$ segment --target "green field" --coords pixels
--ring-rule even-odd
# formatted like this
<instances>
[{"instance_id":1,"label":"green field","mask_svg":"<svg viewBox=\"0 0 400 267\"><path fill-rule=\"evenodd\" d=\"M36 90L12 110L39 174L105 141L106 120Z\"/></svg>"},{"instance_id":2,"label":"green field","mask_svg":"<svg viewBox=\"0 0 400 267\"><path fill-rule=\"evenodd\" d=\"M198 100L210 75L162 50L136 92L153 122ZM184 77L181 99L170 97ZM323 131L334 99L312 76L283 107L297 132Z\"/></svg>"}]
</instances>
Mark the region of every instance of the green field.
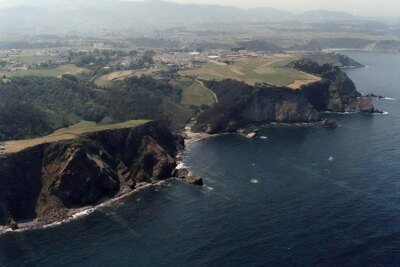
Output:
<instances>
[{"instance_id":1,"label":"green field","mask_svg":"<svg viewBox=\"0 0 400 267\"><path fill-rule=\"evenodd\" d=\"M198 106L207 105L211 105L216 102L214 94L208 89L203 86L201 82L197 81L191 81L191 82L188 86L183 89L182 96L181 104L183 105Z\"/></svg>"},{"instance_id":2,"label":"green field","mask_svg":"<svg viewBox=\"0 0 400 267\"><path fill-rule=\"evenodd\" d=\"M95 122L83 121L69 127L60 129L53 133L47 136L32 139L13 141L9 141L5 142L6 153L14 153L18 152L27 148L46 143L51 143L60 141L71 140L78 138L81 134L100 131L115 129L120 129L136 127L144 124L150 121L148 120L132 120L126 122L114 124L102 125L96 124Z\"/></svg>"},{"instance_id":3,"label":"green field","mask_svg":"<svg viewBox=\"0 0 400 267\"><path fill-rule=\"evenodd\" d=\"M69 126L70 127L60 129L54 132L53 135L62 134L80 134L90 132L94 132L112 129L129 128L138 126L143 124L149 122L149 120L130 120L132 121L127 121L122 123L110 124L98 124L94 122L90 121L82 121L76 124Z\"/></svg>"},{"instance_id":4,"label":"green field","mask_svg":"<svg viewBox=\"0 0 400 267\"><path fill-rule=\"evenodd\" d=\"M134 76L139 77L143 75L149 75L153 74L155 70L154 69L151 69L147 70L134 70L118 71L103 75L95 80L95 84L100 87L107 87L111 86L114 81L117 81L126 78L132 77Z\"/></svg>"},{"instance_id":5,"label":"green field","mask_svg":"<svg viewBox=\"0 0 400 267\"><path fill-rule=\"evenodd\" d=\"M287 64L299 58L295 56L288 56L276 56L268 58L264 57L252 58L242 58L229 65L211 61L199 68L183 71L181 74L185 76L193 76L203 80L221 80L229 78L238 80L253 85L257 83L266 83L278 86L289 86L295 89L298 86L293 86L293 84L303 84L318 80L318 77L286 67Z\"/></svg>"},{"instance_id":6,"label":"green field","mask_svg":"<svg viewBox=\"0 0 400 267\"><path fill-rule=\"evenodd\" d=\"M52 69L41 69L23 70L19 70L11 72L11 71L4 70L0 70L0 76L13 77L33 76L42 77L60 77L64 74L80 75L81 74L90 72L90 70L82 68L80 68L72 64L69 64L65 65L61 65L56 68Z\"/></svg>"}]
</instances>

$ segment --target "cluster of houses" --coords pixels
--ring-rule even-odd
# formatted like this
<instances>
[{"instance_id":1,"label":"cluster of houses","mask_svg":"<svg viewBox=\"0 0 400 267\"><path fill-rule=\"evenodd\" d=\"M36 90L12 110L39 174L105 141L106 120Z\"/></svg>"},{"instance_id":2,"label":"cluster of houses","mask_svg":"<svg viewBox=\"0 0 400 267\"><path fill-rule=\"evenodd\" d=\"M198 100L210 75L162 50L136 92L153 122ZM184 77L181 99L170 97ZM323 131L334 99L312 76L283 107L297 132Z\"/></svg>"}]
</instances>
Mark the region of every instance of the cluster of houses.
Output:
<instances>
[{"instance_id":1,"label":"cluster of houses","mask_svg":"<svg viewBox=\"0 0 400 267\"><path fill-rule=\"evenodd\" d=\"M205 63L207 60L207 55L199 53L200 52L189 52L191 53L183 52L170 52L168 53L163 53L155 57L155 60L160 62L164 65L171 66L175 66L179 68L180 69L189 69L194 67L200 63Z\"/></svg>"},{"instance_id":2,"label":"cluster of houses","mask_svg":"<svg viewBox=\"0 0 400 267\"><path fill-rule=\"evenodd\" d=\"M239 59L244 58L254 58L262 56L267 56L266 52L251 52L244 49L235 51L230 50L226 49L217 49L215 50L207 50L203 52L170 52L158 54L154 59L159 62L165 65L170 66L175 66L181 70L194 68L199 66L199 64L205 63L209 61L215 61L224 63L228 62L232 62Z\"/></svg>"},{"instance_id":3,"label":"cluster of houses","mask_svg":"<svg viewBox=\"0 0 400 267\"><path fill-rule=\"evenodd\" d=\"M18 49L14 49L10 50L0 50L0 67L4 70L11 72L22 70L26 70L40 66L45 63L48 63L48 58L51 58L51 62L62 62L66 60L62 59L69 57L67 51L56 49L47 49L36 51L32 55L32 57L36 57L39 59L37 63L32 63L22 62L15 57L14 56L22 55L22 50ZM41 58L43 62L40 63Z\"/></svg>"}]
</instances>

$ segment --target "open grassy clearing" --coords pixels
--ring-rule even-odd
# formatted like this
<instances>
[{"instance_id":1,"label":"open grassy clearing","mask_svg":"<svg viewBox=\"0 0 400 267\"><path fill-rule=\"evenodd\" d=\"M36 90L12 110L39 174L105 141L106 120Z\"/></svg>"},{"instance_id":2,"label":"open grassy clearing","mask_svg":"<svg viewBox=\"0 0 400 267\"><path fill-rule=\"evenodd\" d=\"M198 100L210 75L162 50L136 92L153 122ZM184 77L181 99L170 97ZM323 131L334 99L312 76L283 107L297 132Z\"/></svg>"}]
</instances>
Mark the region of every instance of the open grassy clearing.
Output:
<instances>
[{"instance_id":1,"label":"open grassy clearing","mask_svg":"<svg viewBox=\"0 0 400 267\"><path fill-rule=\"evenodd\" d=\"M319 78L315 76L286 67L287 64L299 58L298 57L285 55L281 56L276 56L268 58L261 57L255 58L243 58L229 65L217 63L211 61L199 68L190 70L182 71L182 75L189 76L193 76L203 80L221 80L229 78L245 82L253 85L256 83L266 83L278 86L287 86L300 81L304 81L306 83L319 80Z\"/></svg>"},{"instance_id":2,"label":"open grassy clearing","mask_svg":"<svg viewBox=\"0 0 400 267\"><path fill-rule=\"evenodd\" d=\"M183 105L198 106L207 105L211 105L216 102L214 94L208 89L204 87L204 85L199 81L192 81L189 86L183 88L181 104Z\"/></svg>"},{"instance_id":3,"label":"open grassy clearing","mask_svg":"<svg viewBox=\"0 0 400 267\"><path fill-rule=\"evenodd\" d=\"M80 74L92 72L90 70L82 68L80 68L72 64L68 64L66 65L61 65L56 68L52 69L40 69L24 70L10 71L4 70L0 70L0 76L13 77L33 76L42 77L60 77L64 74L80 75Z\"/></svg>"},{"instance_id":4,"label":"open grassy clearing","mask_svg":"<svg viewBox=\"0 0 400 267\"><path fill-rule=\"evenodd\" d=\"M5 147L6 153L15 153L25 149L31 147L38 145L47 143L51 143L61 141L72 140L78 138L85 133L95 132L113 129L119 129L136 127L144 124L150 121L148 120L132 120L125 122L116 124L102 125L96 124L95 122L83 121L71 126L67 128L63 128L56 131L52 134L46 136L33 139L22 140L12 141L5 142Z\"/></svg>"},{"instance_id":5,"label":"open grassy clearing","mask_svg":"<svg viewBox=\"0 0 400 267\"><path fill-rule=\"evenodd\" d=\"M139 77L143 75L150 75L154 73L155 69L150 69L148 70L129 70L112 72L108 74L106 74L100 77L95 80L95 84L100 87L108 87L115 81L134 76Z\"/></svg>"}]
</instances>

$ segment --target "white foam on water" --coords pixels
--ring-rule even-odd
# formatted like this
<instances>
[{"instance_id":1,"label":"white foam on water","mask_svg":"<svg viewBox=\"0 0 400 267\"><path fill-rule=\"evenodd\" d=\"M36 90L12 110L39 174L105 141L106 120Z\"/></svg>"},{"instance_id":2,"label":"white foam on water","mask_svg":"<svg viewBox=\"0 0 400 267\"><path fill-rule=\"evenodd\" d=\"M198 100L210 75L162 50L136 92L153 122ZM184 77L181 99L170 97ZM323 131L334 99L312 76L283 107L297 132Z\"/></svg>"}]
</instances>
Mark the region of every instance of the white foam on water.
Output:
<instances>
[{"instance_id":1,"label":"white foam on water","mask_svg":"<svg viewBox=\"0 0 400 267\"><path fill-rule=\"evenodd\" d=\"M8 228L0 228L0 234L3 234L7 232L22 232L29 231L33 229L43 229L56 227L70 222L80 218L88 215L103 207L107 207L111 205L114 205L124 199L146 188L163 185L168 181L166 180L153 184L147 184L143 186L118 197L112 199L96 206L91 208L87 208L83 210L70 215L69 217L63 220L44 225L34 225L15 230Z\"/></svg>"},{"instance_id":2,"label":"white foam on water","mask_svg":"<svg viewBox=\"0 0 400 267\"><path fill-rule=\"evenodd\" d=\"M268 139L268 137L264 136L260 136L260 139Z\"/></svg>"},{"instance_id":3,"label":"white foam on water","mask_svg":"<svg viewBox=\"0 0 400 267\"><path fill-rule=\"evenodd\" d=\"M96 210L93 208L91 208L86 210L73 214L72 217L71 215L72 219L77 219L84 216L88 215L94 212Z\"/></svg>"},{"instance_id":4,"label":"white foam on water","mask_svg":"<svg viewBox=\"0 0 400 267\"><path fill-rule=\"evenodd\" d=\"M251 178L250 183L254 184L258 184L260 182L256 179L252 179Z\"/></svg>"},{"instance_id":5,"label":"white foam on water","mask_svg":"<svg viewBox=\"0 0 400 267\"><path fill-rule=\"evenodd\" d=\"M395 101L397 99L389 97L385 97L380 99L385 100Z\"/></svg>"},{"instance_id":6,"label":"white foam on water","mask_svg":"<svg viewBox=\"0 0 400 267\"><path fill-rule=\"evenodd\" d=\"M331 156L329 159L329 161L333 161L335 159Z\"/></svg>"},{"instance_id":7,"label":"white foam on water","mask_svg":"<svg viewBox=\"0 0 400 267\"><path fill-rule=\"evenodd\" d=\"M371 115L386 115L391 114L389 112L385 111L382 112L384 113L374 113Z\"/></svg>"}]
</instances>

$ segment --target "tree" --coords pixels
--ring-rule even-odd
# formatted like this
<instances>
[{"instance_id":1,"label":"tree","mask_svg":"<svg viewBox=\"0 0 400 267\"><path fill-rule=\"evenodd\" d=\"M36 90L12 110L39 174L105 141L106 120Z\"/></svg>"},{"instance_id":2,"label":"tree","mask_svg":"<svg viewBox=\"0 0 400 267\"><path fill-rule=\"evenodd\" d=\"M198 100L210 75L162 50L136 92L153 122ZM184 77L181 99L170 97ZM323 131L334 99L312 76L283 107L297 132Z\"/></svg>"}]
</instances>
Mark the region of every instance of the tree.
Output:
<instances>
[{"instance_id":1,"label":"tree","mask_svg":"<svg viewBox=\"0 0 400 267\"><path fill-rule=\"evenodd\" d=\"M138 55L138 51L134 50L133 50L129 52L129 56L134 57L136 57Z\"/></svg>"}]
</instances>

